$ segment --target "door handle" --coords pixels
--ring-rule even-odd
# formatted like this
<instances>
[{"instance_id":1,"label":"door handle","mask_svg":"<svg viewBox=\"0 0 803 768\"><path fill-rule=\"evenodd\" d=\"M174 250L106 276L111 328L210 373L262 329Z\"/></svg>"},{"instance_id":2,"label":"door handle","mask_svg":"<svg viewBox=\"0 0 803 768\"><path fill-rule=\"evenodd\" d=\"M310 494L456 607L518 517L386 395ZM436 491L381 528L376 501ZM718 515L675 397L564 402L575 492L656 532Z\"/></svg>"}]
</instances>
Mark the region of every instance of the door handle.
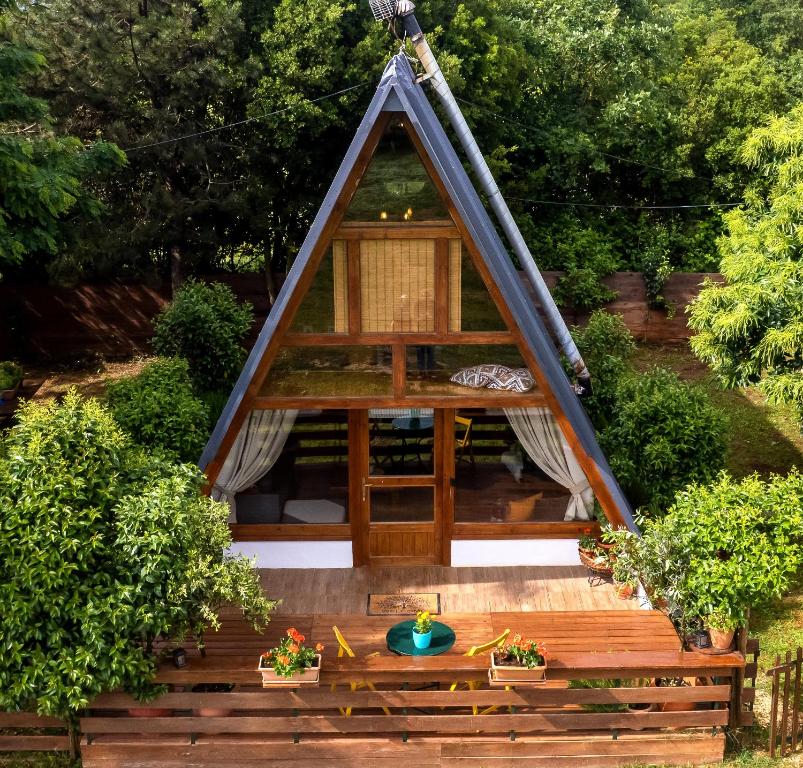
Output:
<instances>
[{"instance_id":1,"label":"door handle","mask_svg":"<svg viewBox=\"0 0 803 768\"><path fill-rule=\"evenodd\" d=\"M362 481L362 502L367 502L367 495L366 488L374 487L373 484L367 482L363 476Z\"/></svg>"}]
</instances>

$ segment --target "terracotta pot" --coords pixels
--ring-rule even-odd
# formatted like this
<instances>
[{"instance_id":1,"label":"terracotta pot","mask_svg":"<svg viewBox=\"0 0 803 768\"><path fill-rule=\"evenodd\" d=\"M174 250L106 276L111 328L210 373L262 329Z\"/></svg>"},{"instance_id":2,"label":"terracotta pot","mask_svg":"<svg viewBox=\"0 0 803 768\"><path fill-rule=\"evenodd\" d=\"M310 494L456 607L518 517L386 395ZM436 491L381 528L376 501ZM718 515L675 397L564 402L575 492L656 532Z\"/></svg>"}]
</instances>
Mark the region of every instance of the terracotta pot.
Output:
<instances>
[{"instance_id":1,"label":"terracotta pot","mask_svg":"<svg viewBox=\"0 0 803 768\"><path fill-rule=\"evenodd\" d=\"M614 586L616 595L619 599L628 600L632 598L634 593L634 589L633 585L625 583L621 583L615 582Z\"/></svg>"},{"instance_id":2,"label":"terracotta pot","mask_svg":"<svg viewBox=\"0 0 803 768\"><path fill-rule=\"evenodd\" d=\"M496 653L491 654L491 665L489 673L490 679L495 682L540 682L545 680L546 660L543 665L532 668L516 665L509 665L497 664L496 659Z\"/></svg>"},{"instance_id":3,"label":"terracotta pot","mask_svg":"<svg viewBox=\"0 0 803 768\"><path fill-rule=\"evenodd\" d=\"M193 709L193 715L199 717L226 717L230 716L233 710L226 708L202 707L204 708Z\"/></svg>"},{"instance_id":4,"label":"terracotta pot","mask_svg":"<svg viewBox=\"0 0 803 768\"><path fill-rule=\"evenodd\" d=\"M725 631L716 629L709 627L708 630L713 648L720 650L727 650L732 647L735 631L733 629Z\"/></svg>"},{"instance_id":5,"label":"terracotta pot","mask_svg":"<svg viewBox=\"0 0 803 768\"><path fill-rule=\"evenodd\" d=\"M192 687L192 692L197 693L230 693L234 688L234 684L227 684L215 683L213 684L198 684ZM233 711L231 708L217 707L200 707L193 710L193 715L200 717L227 717L231 715Z\"/></svg>"},{"instance_id":6,"label":"terracotta pot","mask_svg":"<svg viewBox=\"0 0 803 768\"><path fill-rule=\"evenodd\" d=\"M173 710L168 708L146 707L128 708L128 715L131 717L141 718L162 717L173 717Z\"/></svg>"},{"instance_id":7,"label":"terracotta pot","mask_svg":"<svg viewBox=\"0 0 803 768\"><path fill-rule=\"evenodd\" d=\"M260 657L258 669L262 676L262 682L263 688L278 687L295 687L301 685L318 685L321 666L321 654L316 655L317 662L316 666L306 668L304 672L299 671L294 673L289 677L284 677L280 676L270 667L266 668L262 666L262 658Z\"/></svg>"}]
</instances>

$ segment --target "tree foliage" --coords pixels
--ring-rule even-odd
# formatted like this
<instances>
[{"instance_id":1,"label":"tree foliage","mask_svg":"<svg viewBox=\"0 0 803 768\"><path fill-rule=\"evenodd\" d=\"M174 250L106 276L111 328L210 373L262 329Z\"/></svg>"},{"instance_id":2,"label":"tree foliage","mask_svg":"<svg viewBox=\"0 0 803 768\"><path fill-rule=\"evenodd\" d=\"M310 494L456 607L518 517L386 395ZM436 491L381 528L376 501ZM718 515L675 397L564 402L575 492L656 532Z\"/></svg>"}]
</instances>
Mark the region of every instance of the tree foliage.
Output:
<instances>
[{"instance_id":1,"label":"tree foliage","mask_svg":"<svg viewBox=\"0 0 803 768\"><path fill-rule=\"evenodd\" d=\"M157 637L179 638L217 624L216 611L224 601L239 604L257 628L265 623L273 604L262 595L258 577L247 560L223 554L230 543L226 506L199 495L201 476L195 467L171 463L156 452L141 449L117 426L108 410L95 399L83 400L72 390L60 405L54 401L23 404L18 422L0 444L0 505L3 535L0 539L0 632L4 645L0 660L0 709L23 709L70 718L100 692L123 688L142 696L149 694L156 661L146 650Z\"/></svg>"},{"instance_id":2,"label":"tree foliage","mask_svg":"<svg viewBox=\"0 0 803 768\"><path fill-rule=\"evenodd\" d=\"M104 141L85 143L75 136L58 136L53 133L47 102L27 92L31 79L43 71L45 64L43 56L14 40L11 33L13 26L8 9L14 7L13 0L0 0L0 269L19 264L28 258L41 254L54 255L65 244L64 224L77 214L92 219L100 213L99 201L86 192L86 181L100 173L121 166L125 158L114 145Z\"/></svg>"},{"instance_id":3,"label":"tree foliage","mask_svg":"<svg viewBox=\"0 0 803 768\"><path fill-rule=\"evenodd\" d=\"M772 112L785 110L802 97L799 8L790 0L675 0L667 4L648 0L568 0L558 6L546 0L433 0L418 9L419 20L541 266L569 271L563 298L579 306L595 306L608 299L598 280L611 269L639 269L657 224L667 231L666 258L671 268L715 269L720 217L716 209L632 210L628 206L738 201L751 172L739 163L738 146ZM283 269L293 258L395 42L362 5L344 0L242 0L233 4L214 0L148 0L132 5L120 0L32 0L16 15L21 36L47 56L48 66L37 79L38 92L51 103L56 127L90 141L101 137L130 148L127 168L95 189L116 215L97 227L85 227L78 242L50 265L53 276L167 273L171 262L192 273L213 267ZM329 95L353 84L366 86L334 97Z\"/></svg>"},{"instance_id":4,"label":"tree foliage","mask_svg":"<svg viewBox=\"0 0 803 768\"><path fill-rule=\"evenodd\" d=\"M740 386L758 383L772 401L793 403L803 419L803 154L803 106L799 106L753 133L743 147L743 159L760 173L760 179L749 191L745 206L726 215L727 234L720 239L721 269L727 284L708 284L691 305L690 326L698 332L691 342L693 351L708 364L726 386Z\"/></svg>"},{"instance_id":5,"label":"tree foliage","mask_svg":"<svg viewBox=\"0 0 803 768\"><path fill-rule=\"evenodd\" d=\"M117 423L141 445L172 453L178 460L193 463L197 462L209 435L210 417L207 407L193 390L187 361L182 358L168 358L149 363L138 375L112 382L107 386L106 401Z\"/></svg>"},{"instance_id":6,"label":"tree foliage","mask_svg":"<svg viewBox=\"0 0 803 768\"><path fill-rule=\"evenodd\" d=\"M168 357L182 357L189 362L189 375L199 391L213 391L232 385L240 371L246 355L243 341L251 326L252 318L251 306L247 302L240 304L229 287L221 283L206 283L189 280L176 294L173 300L157 317L154 323L153 347L157 354Z\"/></svg>"}]
</instances>

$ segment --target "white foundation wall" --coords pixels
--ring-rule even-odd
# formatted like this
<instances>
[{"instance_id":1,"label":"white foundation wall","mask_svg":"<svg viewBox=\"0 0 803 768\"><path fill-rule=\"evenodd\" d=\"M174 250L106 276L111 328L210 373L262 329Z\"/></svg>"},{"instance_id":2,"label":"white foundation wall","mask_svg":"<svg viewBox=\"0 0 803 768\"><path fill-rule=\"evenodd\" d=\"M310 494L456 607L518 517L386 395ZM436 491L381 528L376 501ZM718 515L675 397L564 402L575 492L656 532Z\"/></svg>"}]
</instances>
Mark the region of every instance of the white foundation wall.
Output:
<instances>
[{"instance_id":1,"label":"white foundation wall","mask_svg":"<svg viewBox=\"0 0 803 768\"><path fill-rule=\"evenodd\" d=\"M250 558L255 558L255 567L264 569L293 568L349 568L353 566L352 549L352 541L274 541L235 542L228 551L233 554L241 554Z\"/></svg>"},{"instance_id":2,"label":"white foundation wall","mask_svg":"<svg viewBox=\"0 0 803 768\"><path fill-rule=\"evenodd\" d=\"M514 566L518 565L565 566L580 564L577 539L531 539L527 540L454 540L451 546L451 565L456 567L481 566ZM256 542L235 542L228 552L255 559L255 565L259 568L349 568L353 566L351 541L256 541Z\"/></svg>"},{"instance_id":3,"label":"white foundation wall","mask_svg":"<svg viewBox=\"0 0 803 768\"><path fill-rule=\"evenodd\" d=\"M451 566L508 566L523 565L546 566L567 566L580 564L577 539L508 539L504 540L453 540L451 546Z\"/></svg>"}]
</instances>

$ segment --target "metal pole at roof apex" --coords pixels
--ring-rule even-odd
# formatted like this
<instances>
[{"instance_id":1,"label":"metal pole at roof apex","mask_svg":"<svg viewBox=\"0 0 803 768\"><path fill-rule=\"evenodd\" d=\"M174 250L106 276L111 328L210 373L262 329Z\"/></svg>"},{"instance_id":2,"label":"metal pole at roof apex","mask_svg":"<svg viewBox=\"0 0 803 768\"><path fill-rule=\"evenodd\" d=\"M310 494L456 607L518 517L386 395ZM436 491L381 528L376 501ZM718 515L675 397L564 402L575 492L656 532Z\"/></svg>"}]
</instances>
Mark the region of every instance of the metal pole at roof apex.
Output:
<instances>
[{"instance_id":1,"label":"metal pole at roof apex","mask_svg":"<svg viewBox=\"0 0 803 768\"><path fill-rule=\"evenodd\" d=\"M400 19L433 88L446 112L459 140L499 222L530 282L562 350L571 364L577 379L575 390L580 397L587 397L591 392L591 376L517 225L472 134L414 15L415 5L411 0L368 0L372 12L376 20L392 22L396 18Z\"/></svg>"}]
</instances>

